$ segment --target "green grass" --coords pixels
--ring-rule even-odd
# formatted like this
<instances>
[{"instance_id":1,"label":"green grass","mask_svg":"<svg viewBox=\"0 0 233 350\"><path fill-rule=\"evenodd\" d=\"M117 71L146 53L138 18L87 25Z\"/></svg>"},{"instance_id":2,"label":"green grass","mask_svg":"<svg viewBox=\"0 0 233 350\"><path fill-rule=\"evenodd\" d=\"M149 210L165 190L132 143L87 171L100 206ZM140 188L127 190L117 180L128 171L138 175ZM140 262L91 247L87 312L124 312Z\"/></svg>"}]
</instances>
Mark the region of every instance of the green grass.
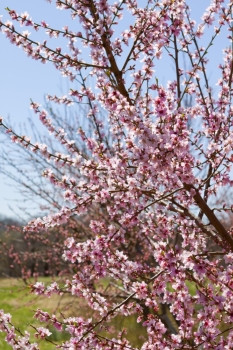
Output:
<instances>
[{"instance_id":1,"label":"green grass","mask_svg":"<svg viewBox=\"0 0 233 350\"><path fill-rule=\"evenodd\" d=\"M82 299L65 294L61 296L54 295L49 298L42 296L36 296L30 292L30 287L24 284L22 280L17 279L0 279L0 308L12 315L12 323L23 332L26 330L33 335L35 332L31 326L37 327L46 325L33 318L36 309L39 308L52 314L56 314L60 319L60 311L65 317L76 316L92 317L97 321L99 317L96 318ZM146 341L147 337L145 328L139 323L137 323L135 314L127 317L117 316L107 325L107 330L96 328L100 335L108 337L115 337L119 331L126 330L125 337L129 340L131 345L140 349L141 345ZM53 326L48 326L52 334L49 339L59 345L70 337L67 332L58 332ZM40 350L50 350L55 349L55 345L48 342L35 339L32 335L31 340L39 343ZM8 350L12 349L4 340L5 334L0 332L0 350ZM103 290L108 289L110 281L104 278L97 287ZM186 282L191 295L196 295L196 287L194 283ZM51 282L51 278L39 278L39 280L48 284ZM168 312L168 317L174 322L173 318ZM173 291L172 287L168 285L168 290Z\"/></svg>"},{"instance_id":2,"label":"green grass","mask_svg":"<svg viewBox=\"0 0 233 350\"><path fill-rule=\"evenodd\" d=\"M26 330L31 333L35 333L31 325L35 327L45 326L33 318L34 312L38 307L45 311L59 315L59 310L64 310L68 309L74 298L67 296L59 296L55 295L50 298L35 295L30 293L30 288L23 283L23 281L15 279L0 279L0 309L3 309L5 313L9 312L12 316L12 322L16 328L19 328L23 332ZM66 332L59 332L51 326L52 335L48 338L57 343L64 341L70 337ZM5 333L0 333L0 349L4 350L13 349L4 341ZM52 343L42 341L40 344L40 350L49 350L56 348ZM39 341L32 337L32 341ZM73 305L72 308L74 310Z\"/></svg>"},{"instance_id":3,"label":"green grass","mask_svg":"<svg viewBox=\"0 0 233 350\"><path fill-rule=\"evenodd\" d=\"M65 317L72 315L91 317L92 313L83 300L64 294L63 297L55 295L49 298L35 295L30 293L30 288L24 284L22 280L18 280L13 278L11 279L0 279L0 308L12 315L12 322L16 328L19 328L21 332L27 331L33 334L35 332L32 327L45 326L45 324L41 323L33 318L34 313L37 308L39 308L50 313L56 314L59 319L59 312L60 310ZM116 336L119 331L126 329L127 333L126 337L134 347L139 347L146 340L146 331L141 325L136 322L136 316L132 315L127 317L117 316L111 321L109 325L112 330L110 333L112 337ZM69 334L66 332L58 332L54 327L50 326L49 327L52 334L49 339L57 344L61 343L69 338ZM5 333L0 333L0 350L12 350L12 348L4 341ZM50 350L55 349L55 345L45 341L41 341L39 344L40 350ZM38 280L48 283L52 281L48 278L41 278ZM109 333L102 330L99 335L105 336L109 336ZM31 337L31 341L39 342L37 338ZM106 287L108 281L102 281L103 286Z\"/></svg>"},{"instance_id":4,"label":"green grass","mask_svg":"<svg viewBox=\"0 0 233 350\"><path fill-rule=\"evenodd\" d=\"M61 296L54 295L49 298L35 295L30 292L30 287L24 284L22 280L12 279L0 279L0 309L7 313L9 312L12 316L12 322L16 328L19 328L21 332L27 331L32 334L35 332L31 326L37 327L46 325L33 318L36 309L39 308L52 314L56 314L59 319L60 311L65 317L76 316L93 317L93 320L98 320L100 318L95 316L82 299L65 294ZM147 337L146 331L139 322L137 323L135 314L127 317L117 316L100 330L98 326L96 331L104 337L116 337L119 332L125 330L128 332L123 335L130 341L131 346L140 349L141 345L146 341ZM49 339L55 343L60 344L70 338L66 331L59 332L49 324L49 328L52 333ZM40 350L50 350L55 349L55 345L48 342L36 339L32 336L30 340L39 343ZM98 283L98 288L104 291L112 287L109 279L103 279ZM5 334L0 332L0 350L13 350L4 340ZM187 281L186 282L190 295L195 296L197 289L195 283ZM175 329L177 326L176 322L169 310L167 314ZM47 284L51 283L51 279L46 277L38 279ZM228 328L230 325L221 324L219 329L222 331ZM170 284L166 285L170 292L175 292ZM196 310L200 309L200 305L195 305ZM226 338L228 333L222 335ZM153 313L150 309L149 311Z\"/></svg>"}]
</instances>

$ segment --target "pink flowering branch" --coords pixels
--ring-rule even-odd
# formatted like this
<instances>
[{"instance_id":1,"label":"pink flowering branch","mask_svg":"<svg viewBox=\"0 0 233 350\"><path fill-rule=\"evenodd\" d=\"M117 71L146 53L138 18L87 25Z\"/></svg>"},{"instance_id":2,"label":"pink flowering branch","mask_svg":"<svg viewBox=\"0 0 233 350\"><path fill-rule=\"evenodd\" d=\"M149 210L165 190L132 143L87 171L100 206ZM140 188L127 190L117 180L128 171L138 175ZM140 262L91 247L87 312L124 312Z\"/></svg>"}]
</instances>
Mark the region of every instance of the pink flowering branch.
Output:
<instances>
[{"instance_id":1,"label":"pink flowering branch","mask_svg":"<svg viewBox=\"0 0 233 350\"><path fill-rule=\"evenodd\" d=\"M213 212L209 207L196 189L191 185L185 184L185 188L190 191L194 189L194 193L193 197L195 201L204 214L205 214L209 221L214 227L218 233L222 238L229 246L232 251L233 249L233 239Z\"/></svg>"},{"instance_id":2,"label":"pink flowering branch","mask_svg":"<svg viewBox=\"0 0 233 350\"><path fill-rule=\"evenodd\" d=\"M212 0L199 24L195 24L185 0L148 1L140 7L135 0L126 0L115 3L105 0L57 0L56 7L60 10L67 10L72 19L79 20L76 33L66 26L62 29L53 28L43 21L37 25L26 13L19 15L12 9L9 14L16 23L36 30L40 29L54 39L63 37L68 43L68 54L62 48L50 48L48 42L36 43L27 31L19 33L10 22L1 23L2 31L13 44L22 47L28 55L42 62L50 60L61 73L71 79L74 85L65 96L48 95L47 111L33 101L31 106L41 122L56 140L48 138L44 144L33 144L28 136L20 136L0 121L2 128L11 136L13 141L23 146L28 154L35 152L34 162L39 161L39 167L48 183L48 192L55 203L49 215L32 220L25 228L26 237L45 235L58 230L61 234L57 252L70 272L61 288L56 282L47 287L39 280L31 287L34 293L48 297L53 294L67 293L84 302L93 321L85 315L76 316L75 312L67 319L62 312L59 318L42 310L36 310L36 318L48 326L36 329L37 336L45 340L49 334L48 325L52 325L59 331L64 330L70 334L70 339L61 343L60 348L105 349L134 348L127 334L116 328L112 337L109 328L116 317L134 316L145 335L140 348L170 349L221 348L230 347L232 342L232 309L233 285L231 280L233 261L233 242L231 220L226 224L224 215L230 218L231 206L231 197L223 198L232 186L233 142L233 114L229 84L232 79L232 48L226 45L221 63L216 71L219 76L216 95L208 78L208 52L218 35L225 40L233 41L224 30L232 31L232 1ZM158 62L159 58L172 60L174 75L167 64L169 81L162 83ZM53 111L53 103L64 105L70 119ZM204 48L200 44L207 26L214 29ZM89 59L86 64L81 58L80 43L87 48ZM182 53L188 59L190 70L180 59ZM13 251L9 250L11 258L24 263ZM120 28L118 23L123 15L127 15ZM230 331L224 335L223 326ZM53 252L52 242L47 241ZM106 331L106 336L101 334L102 329ZM93 83L94 89L88 86Z\"/></svg>"},{"instance_id":3,"label":"pink flowering branch","mask_svg":"<svg viewBox=\"0 0 233 350\"><path fill-rule=\"evenodd\" d=\"M82 341L85 336L86 336L91 332L97 327L105 321L109 316L113 314L124 305L128 303L137 293L138 292L133 292L124 300L109 311L107 313L102 319L97 322L87 331L83 334L79 341L80 342ZM151 278L149 279L148 283L152 282L162 274L166 271L163 270L161 271Z\"/></svg>"}]
</instances>

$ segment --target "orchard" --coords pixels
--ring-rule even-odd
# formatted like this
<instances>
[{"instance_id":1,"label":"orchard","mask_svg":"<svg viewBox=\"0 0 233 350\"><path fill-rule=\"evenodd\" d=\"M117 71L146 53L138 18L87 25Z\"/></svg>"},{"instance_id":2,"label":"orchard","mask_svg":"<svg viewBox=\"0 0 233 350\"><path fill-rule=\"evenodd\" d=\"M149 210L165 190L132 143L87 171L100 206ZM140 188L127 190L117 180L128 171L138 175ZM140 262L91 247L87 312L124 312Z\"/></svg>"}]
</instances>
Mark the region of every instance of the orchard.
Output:
<instances>
[{"instance_id":1,"label":"orchard","mask_svg":"<svg viewBox=\"0 0 233 350\"><path fill-rule=\"evenodd\" d=\"M224 218L233 212L232 200L222 195L233 186L232 166L233 162L233 87L233 0L211 0L198 23L192 19L192 6L185 0L65 0L49 1L51 5L70 14L72 26L66 24L61 28L53 28L43 20L37 24L27 12L20 14L16 10L7 8L9 20L0 22L1 31L12 44L21 48L32 59L55 66L63 76L74 83L65 96L47 96L49 103L76 108L83 117L72 138L66 122L58 122L50 108L44 108L35 101L30 102L32 110L49 132L48 143L32 142L29 135L22 135L9 126L4 115L0 119L1 128L15 144L47 163L42 174L57 195L57 200L50 214L31 220L24 228L25 234L31 237L43 235L47 232L65 232L58 258L69 267L65 284L53 283L49 286L37 281L32 287L33 293L47 297L56 294L68 293L85 301L92 312L92 317L77 314L56 316L40 309L36 310L35 315L42 325L32 331L40 341L31 343L30 336L15 328L11 315L0 310L0 331L6 333L6 342L14 349L34 350L43 348L43 342L49 341L52 326L59 332L66 331L70 338L61 344L54 343L54 348L75 350L114 349L170 350L187 349L231 350L233 345L233 230L225 225ZM147 334L139 348L132 345L127 335L127 329L112 331L112 321L119 316L126 318L132 314ZM226 44L216 71L218 76L214 84L209 78L209 54L219 37ZM157 67L165 58L172 65L171 78L164 82ZM41 32L45 39L39 43L32 35ZM60 46L49 45L47 38L59 41ZM76 222L80 234L73 234ZM49 140L52 136L55 140L52 148ZM55 245L49 246L52 252Z\"/></svg>"}]
</instances>

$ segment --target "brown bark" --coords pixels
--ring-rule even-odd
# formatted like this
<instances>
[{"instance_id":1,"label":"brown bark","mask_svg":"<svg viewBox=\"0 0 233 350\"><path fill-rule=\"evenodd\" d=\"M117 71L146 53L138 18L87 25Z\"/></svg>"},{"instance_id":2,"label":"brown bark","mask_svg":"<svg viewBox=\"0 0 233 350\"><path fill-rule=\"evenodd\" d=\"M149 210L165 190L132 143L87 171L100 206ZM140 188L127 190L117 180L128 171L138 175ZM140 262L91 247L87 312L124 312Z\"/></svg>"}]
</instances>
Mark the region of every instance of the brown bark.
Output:
<instances>
[{"instance_id":1,"label":"brown bark","mask_svg":"<svg viewBox=\"0 0 233 350\"><path fill-rule=\"evenodd\" d=\"M201 210L208 219L210 223L215 229L221 238L225 241L232 251L233 251L233 239L213 212L210 208L206 202L202 197L199 192L193 185L189 184L184 184L184 188L188 191L195 190L195 193L193 197L196 203Z\"/></svg>"}]
</instances>

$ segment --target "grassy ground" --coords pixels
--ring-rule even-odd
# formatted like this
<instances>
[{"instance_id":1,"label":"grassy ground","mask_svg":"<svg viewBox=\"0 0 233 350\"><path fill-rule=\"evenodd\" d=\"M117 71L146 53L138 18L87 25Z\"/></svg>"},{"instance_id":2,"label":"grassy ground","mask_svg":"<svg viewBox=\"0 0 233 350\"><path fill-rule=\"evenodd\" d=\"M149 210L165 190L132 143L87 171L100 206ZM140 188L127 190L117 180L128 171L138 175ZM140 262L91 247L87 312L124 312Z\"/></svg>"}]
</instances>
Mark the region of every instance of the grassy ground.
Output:
<instances>
[{"instance_id":1,"label":"grassy ground","mask_svg":"<svg viewBox=\"0 0 233 350\"><path fill-rule=\"evenodd\" d=\"M89 309L82 300L65 294L62 296L55 295L50 298L35 295L30 293L30 288L24 284L22 280L12 279L0 279L0 308L12 315L12 323L23 332L26 330L31 333L35 333L31 326L31 325L35 327L42 326L46 326L33 318L34 313L37 308L39 308L52 314L56 314L59 318L60 310L66 318L72 315L90 317L92 316ZM111 325L117 330L120 331L127 328L127 336L132 346L140 348L141 344L146 340L146 333L144 328L136 322L136 317L134 316L122 317L118 316L114 318ZM57 344L61 343L69 338L69 335L65 332L60 333L51 326L50 330L52 334L49 339ZM0 332L0 350L12 350L12 348L4 342L5 334ZM40 350L50 350L55 349L55 345L48 342L42 341L40 344ZM190 294L195 296L196 292L195 284L187 282ZM176 328L176 324L171 314L168 311L168 316L172 324L174 323L174 327ZM52 282L47 278L42 278L39 280L48 283ZM105 288L108 284L108 280L103 280L102 283ZM107 332L103 331L100 333L104 336L108 336ZM31 338L32 341L37 341L39 339ZM168 284L168 289L173 290ZM113 330L112 336L114 336L114 332Z\"/></svg>"},{"instance_id":2,"label":"grassy ground","mask_svg":"<svg viewBox=\"0 0 233 350\"><path fill-rule=\"evenodd\" d=\"M29 287L24 284L23 281L15 279L0 279L0 309L4 309L4 312L9 312L12 316L12 323L23 332L26 330L33 333L34 332L31 326L44 326L33 318L34 312L37 308L40 308L51 313L59 314L59 310L67 307L72 303L72 298L67 296L63 297L57 296L53 296L50 298L46 298L42 296L37 296L30 293ZM51 337L53 341L60 342L68 338L68 334L57 332L51 329L55 333ZM4 341L5 333L0 333L0 349L4 350L13 349ZM55 346L44 341L39 347L43 350L55 349ZM79 305L80 310L83 305Z\"/></svg>"},{"instance_id":3,"label":"grassy ground","mask_svg":"<svg viewBox=\"0 0 233 350\"><path fill-rule=\"evenodd\" d=\"M53 296L50 298L46 298L42 296L37 296L30 293L30 288L24 284L22 280L12 279L0 279L0 309L3 309L5 313L9 312L12 316L12 323L23 332L26 330L31 333L35 333L30 325L37 327L40 326L44 326L44 324L40 324L37 320L33 319L34 311L39 308L50 313L53 313L59 316L60 309L67 318L72 310L72 315L87 315L88 309L86 305L81 300L67 295L62 296ZM128 317L116 317L113 324L116 329L121 330L125 328L128 330L128 338L133 346L140 346L144 339L145 341L145 331L136 321L135 316L130 316ZM66 332L61 333L52 328L51 327L52 336L49 338L57 344L70 338ZM4 342L5 334L0 332L0 350L12 350L12 348ZM44 341L40 343L40 350L51 350L56 348L53 344ZM50 281L47 279L43 278L43 281L48 282ZM38 339L32 338L32 341L38 341ZM103 331L101 335L105 335Z\"/></svg>"}]
</instances>

